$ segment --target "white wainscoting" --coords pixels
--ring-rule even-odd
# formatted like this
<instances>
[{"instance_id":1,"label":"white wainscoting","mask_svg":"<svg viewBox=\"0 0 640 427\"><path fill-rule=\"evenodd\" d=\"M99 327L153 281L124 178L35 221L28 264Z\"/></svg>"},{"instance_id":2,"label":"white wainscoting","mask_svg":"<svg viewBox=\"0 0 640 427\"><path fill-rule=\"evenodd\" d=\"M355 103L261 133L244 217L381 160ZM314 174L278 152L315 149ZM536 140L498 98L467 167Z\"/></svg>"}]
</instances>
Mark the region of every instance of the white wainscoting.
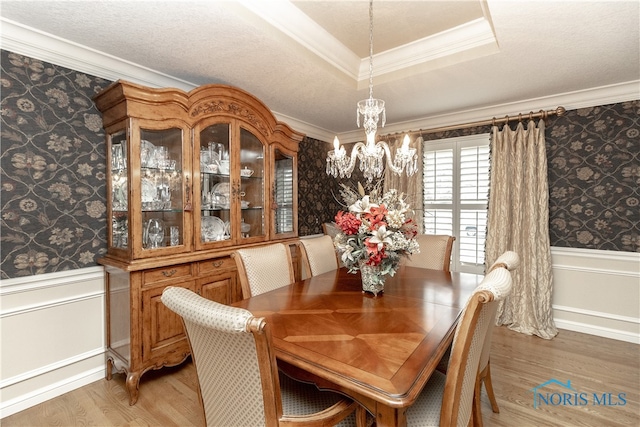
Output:
<instances>
[{"instance_id":1,"label":"white wainscoting","mask_svg":"<svg viewBox=\"0 0 640 427\"><path fill-rule=\"evenodd\" d=\"M553 275L554 285L552 305L556 326L560 328L640 344L640 253L562 248L553 247L552 252Z\"/></svg>"},{"instance_id":2,"label":"white wainscoting","mask_svg":"<svg viewBox=\"0 0 640 427\"><path fill-rule=\"evenodd\" d=\"M0 418L7 416L100 379L104 378L105 366L104 356L105 346L105 302L104 271L101 266L83 269L4 280L0 281L0 330L2 343L0 351Z\"/></svg>"},{"instance_id":3,"label":"white wainscoting","mask_svg":"<svg viewBox=\"0 0 640 427\"><path fill-rule=\"evenodd\" d=\"M101 266L85 269L0 281L0 327L2 342L0 353L0 385L1 395L0 418L7 416L92 382L104 378L105 320L104 272ZM556 325L561 328L640 344L640 254L634 253L558 248L552 248L554 283L553 308Z\"/></svg>"}]
</instances>

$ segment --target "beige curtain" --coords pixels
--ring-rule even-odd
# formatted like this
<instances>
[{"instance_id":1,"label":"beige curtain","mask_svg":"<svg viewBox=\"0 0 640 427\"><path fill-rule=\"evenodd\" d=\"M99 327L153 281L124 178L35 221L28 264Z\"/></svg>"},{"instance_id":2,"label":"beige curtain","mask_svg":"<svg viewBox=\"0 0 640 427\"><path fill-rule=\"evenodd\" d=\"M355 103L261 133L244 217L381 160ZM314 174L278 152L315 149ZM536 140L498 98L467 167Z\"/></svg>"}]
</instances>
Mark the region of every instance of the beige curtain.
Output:
<instances>
[{"instance_id":1,"label":"beige curtain","mask_svg":"<svg viewBox=\"0 0 640 427\"><path fill-rule=\"evenodd\" d=\"M423 220L423 138L419 137L411 143L411 148L416 148L417 159L417 170L415 174L408 178L405 174L399 175L385 169L383 188L384 193L390 189L395 189L406 195L406 200L410 205L414 212L414 219L418 225L418 229L420 234L424 233ZM389 139L385 139L389 146L393 157L397 148L401 147L402 139L400 138Z\"/></svg>"},{"instance_id":2,"label":"beige curtain","mask_svg":"<svg viewBox=\"0 0 640 427\"><path fill-rule=\"evenodd\" d=\"M552 314L552 272L548 222L548 190L547 163L544 132L544 121L540 120L537 126L534 121L529 121L526 130L520 121L514 131L506 124L501 132L497 126L493 127L491 142L490 183L485 256L487 265L491 265L504 251L513 250L520 255L521 264L512 274L514 280L512 294L501 303L498 311L497 325L506 325L513 330L547 339L553 338L557 333Z\"/></svg>"}]
</instances>

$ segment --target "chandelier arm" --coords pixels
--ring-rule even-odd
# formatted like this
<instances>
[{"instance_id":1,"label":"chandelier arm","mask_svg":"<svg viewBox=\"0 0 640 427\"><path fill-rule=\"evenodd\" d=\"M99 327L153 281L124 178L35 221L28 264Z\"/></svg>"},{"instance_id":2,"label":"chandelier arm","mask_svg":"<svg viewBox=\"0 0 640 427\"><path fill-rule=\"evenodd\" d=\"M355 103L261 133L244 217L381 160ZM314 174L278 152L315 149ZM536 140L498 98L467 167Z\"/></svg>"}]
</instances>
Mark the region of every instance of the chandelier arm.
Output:
<instances>
[{"instance_id":1,"label":"chandelier arm","mask_svg":"<svg viewBox=\"0 0 640 427\"><path fill-rule=\"evenodd\" d=\"M350 159L348 167L349 171L351 172L355 169L355 165L358 157L358 155L361 151L365 149L365 144L361 142L356 142L353 147L350 155Z\"/></svg>"},{"instance_id":2,"label":"chandelier arm","mask_svg":"<svg viewBox=\"0 0 640 427\"><path fill-rule=\"evenodd\" d=\"M395 166L394 162L391 155L390 148L387 143L386 143L382 141L378 141L375 146L379 146L383 148L385 152L386 156L386 163L389 169L393 172L399 175L403 172L403 168L399 168Z\"/></svg>"}]
</instances>

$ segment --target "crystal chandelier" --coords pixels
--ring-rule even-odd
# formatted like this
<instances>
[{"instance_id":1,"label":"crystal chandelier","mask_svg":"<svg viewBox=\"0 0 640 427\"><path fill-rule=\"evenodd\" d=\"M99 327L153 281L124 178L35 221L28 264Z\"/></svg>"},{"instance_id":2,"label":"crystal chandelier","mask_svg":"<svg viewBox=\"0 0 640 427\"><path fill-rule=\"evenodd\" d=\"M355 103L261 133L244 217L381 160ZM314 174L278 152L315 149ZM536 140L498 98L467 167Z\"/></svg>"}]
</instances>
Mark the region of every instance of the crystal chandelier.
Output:
<instances>
[{"instance_id":1,"label":"crystal chandelier","mask_svg":"<svg viewBox=\"0 0 640 427\"><path fill-rule=\"evenodd\" d=\"M345 148L340 146L338 138L334 137L334 149L328 152L326 173L335 177L350 178L358 158L360 162L359 167L368 183L382 176L385 163L384 159L386 154L386 165L390 170L399 175L405 172L407 176L411 176L417 171L417 160L416 149L409 147L409 136L405 134L402 147L396 149L394 161L392 160L390 147L383 141L375 142L378 123L381 115L381 128L386 124L385 101L373 98L373 0L370 0L369 7L369 92L369 98L357 103L357 124L359 128L361 115L366 137L366 143L359 142L354 145L350 156L347 156Z\"/></svg>"}]
</instances>

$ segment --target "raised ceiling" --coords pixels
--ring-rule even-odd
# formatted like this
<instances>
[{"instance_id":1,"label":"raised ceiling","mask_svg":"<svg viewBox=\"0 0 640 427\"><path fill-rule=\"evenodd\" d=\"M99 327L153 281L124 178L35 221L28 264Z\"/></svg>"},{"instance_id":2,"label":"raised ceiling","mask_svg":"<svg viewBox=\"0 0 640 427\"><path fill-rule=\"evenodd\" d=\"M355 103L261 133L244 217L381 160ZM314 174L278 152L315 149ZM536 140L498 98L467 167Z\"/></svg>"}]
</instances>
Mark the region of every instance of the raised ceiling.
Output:
<instances>
[{"instance_id":1,"label":"raised ceiling","mask_svg":"<svg viewBox=\"0 0 640 427\"><path fill-rule=\"evenodd\" d=\"M319 134L348 133L355 131L355 102L368 97L368 1L287 1L283 0L203 1L2 1L0 13L3 19L2 49L30 52L28 44L15 28L27 28L109 59L116 59L128 67L106 71L104 77L137 80L132 68L164 76L185 90L210 82L238 86L254 94L278 114L319 130ZM446 1L374 1L374 96L387 102L387 122L399 129L430 117L461 116L460 112L500 110L528 99L539 108L549 108L548 99L556 95L637 82L640 76L639 2L635 0L606 2L533 0ZM81 70L83 54L72 62ZM139 79L141 83L153 84L154 79ZM63 60L72 56L55 52Z\"/></svg>"}]
</instances>

